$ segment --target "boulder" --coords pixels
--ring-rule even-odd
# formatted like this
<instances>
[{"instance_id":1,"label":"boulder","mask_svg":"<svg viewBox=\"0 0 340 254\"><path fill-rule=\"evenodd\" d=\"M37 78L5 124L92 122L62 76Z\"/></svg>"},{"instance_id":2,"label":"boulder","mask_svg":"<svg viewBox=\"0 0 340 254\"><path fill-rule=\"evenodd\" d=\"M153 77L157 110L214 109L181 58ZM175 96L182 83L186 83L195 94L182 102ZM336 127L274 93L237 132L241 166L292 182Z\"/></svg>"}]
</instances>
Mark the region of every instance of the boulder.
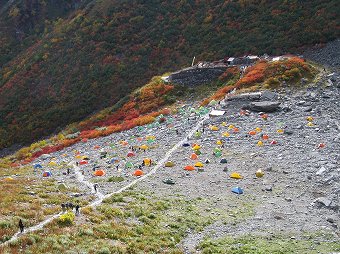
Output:
<instances>
[{"instance_id":1,"label":"boulder","mask_svg":"<svg viewBox=\"0 0 340 254\"><path fill-rule=\"evenodd\" d=\"M260 102L253 102L249 104L249 109L253 111L260 112L272 112L277 111L281 103L277 101L262 101Z\"/></svg>"}]
</instances>

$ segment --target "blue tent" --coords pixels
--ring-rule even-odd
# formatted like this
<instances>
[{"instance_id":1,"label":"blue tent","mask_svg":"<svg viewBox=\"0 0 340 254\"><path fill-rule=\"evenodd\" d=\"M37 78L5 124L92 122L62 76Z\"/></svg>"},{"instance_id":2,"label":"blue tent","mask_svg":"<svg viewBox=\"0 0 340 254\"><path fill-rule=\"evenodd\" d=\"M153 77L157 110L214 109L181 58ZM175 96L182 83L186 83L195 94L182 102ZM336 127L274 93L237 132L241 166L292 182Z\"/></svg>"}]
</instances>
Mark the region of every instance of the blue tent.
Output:
<instances>
[{"instance_id":1,"label":"blue tent","mask_svg":"<svg viewBox=\"0 0 340 254\"><path fill-rule=\"evenodd\" d=\"M116 158L112 158L110 161L110 163L114 163L120 161Z\"/></svg>"},{"instance_id":2,"label":"blue tent","mask_svg":"<svg viewBox=\"0 0 340 254\"><path fill-rule=\"evenodd\" d=\"M220 163L227 163L227 159L223 158L220 160Z\"/></svg>"},{"instance_id":3,"label":"blue tent","mask_svg":"<svg viewBox=\"0 0 340 254\"><path fill-rule=\"evenodd\" d=\"M186 147L190 147L190 144L188 143L183 143L183 145L181 146Z\"/></svg>"},{"instance_id":4,"label":"blue tent","mask_svg":"<svg viewBox=\"0 0 340 254\"><path fill-rule=\"evenodd\" d=\"M34 169L43 168L41 164L35 164L34 167Z\"/></svg>"},{"instance_id":5,"label":"blue tent","mask_svg":"<svg viewBox=\"0 0 340 254\"><path fill-rule=\"evenodd\" d=\"M232 192L238 194L243 194L243 189L239 187L234 187L233 189L232 187Z\"/></svg>"}]
</instances>

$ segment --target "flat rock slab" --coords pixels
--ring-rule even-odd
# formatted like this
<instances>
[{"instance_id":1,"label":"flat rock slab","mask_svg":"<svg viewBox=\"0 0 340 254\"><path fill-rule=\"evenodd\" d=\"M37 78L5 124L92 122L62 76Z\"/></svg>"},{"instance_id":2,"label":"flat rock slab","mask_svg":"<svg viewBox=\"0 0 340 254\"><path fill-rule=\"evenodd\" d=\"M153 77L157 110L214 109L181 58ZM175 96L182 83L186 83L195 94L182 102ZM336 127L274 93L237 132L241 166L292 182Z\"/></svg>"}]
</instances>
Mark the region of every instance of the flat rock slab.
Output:
<instances>
[{"instance_id":1,"label":"flat rock slab","mask_svg":"<svg viewBox=\"0 0 340 254\"><path fill-rule=\"evenodd\" d=\"M260 112L272 112L276 111L279 107L281 103L276 101L261 101L259 102L253 102L249 104L248 108L253 111Z\"/></svg>"}]
</instances>

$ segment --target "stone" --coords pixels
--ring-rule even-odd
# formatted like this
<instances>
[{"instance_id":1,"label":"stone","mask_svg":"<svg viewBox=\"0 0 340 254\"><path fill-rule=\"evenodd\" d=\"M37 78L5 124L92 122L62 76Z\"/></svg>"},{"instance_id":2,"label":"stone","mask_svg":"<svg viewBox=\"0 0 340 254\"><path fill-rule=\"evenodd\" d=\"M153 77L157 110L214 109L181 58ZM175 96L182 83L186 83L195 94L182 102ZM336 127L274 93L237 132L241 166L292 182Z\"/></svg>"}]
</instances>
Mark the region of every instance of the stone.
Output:
<instances>
[{"instance_id":1,"label":"stone","mask_svg":"<svg viewBox=\"0 0 340 254\"><path fill-rule=\"evenodd\" d=\"M332 201L324 197L319 197L321 198L318 198L314 201L327 207L329 207L331 205Z\"/></svg>"},{"instance_id":2,"label":"stone","mask_svg":"<svg viewBox=\"0 0 340 254\"><path fill-rule=\"evenodd\" d=\"M303 100L296 103L298 104L296 105L301 106L305 104L307 102Z\"/></svg>"},{"instance_id":3,"label":"stone","mask_svg":"<svg viewBox=\"0 0 340 254\"><path fill-rule=\"evenodd\" d=\"M272 191L272 186L266 186L265 189L267 191Z\"/></svg>"},{"instance_id":4,"label":"stone","mask_svg":"<svg viewBox=\"0 0 340 254\"><path fill-rule=\"evenodd\" d=\"M262 91L261 95L261 99L264 100L277 100L278 98L278 94L275 93L268 90L264 90L266 91Z\"/></svg>"},{"instance_id":5,"label":"stone","mask_svg":"<svg viewBox=\"0 0 340 254\"><path fill-rule=\"evenodd\" d=\"M273 112L277 111L281 103L277 101L263 101L259 102L253 102L249 104L249 109L253 111L260 112Z\"/></svg>"},{"instance_id":6,"label":"stone","mask_svg":"<svg viewBox=\"0 0 340 254\"><path fill-rule=\"evenodd\" d=\"M326 221L333 224L334 223L335 223L334 219L329 217L329 218L326 219Z\"/></svg>"},{"instance_id":7,"label":"stone","mask_svg":"<svg viewBox=\"0 0 340 254\"><path fill-rule=\"evenodd\" d=\"M316 173L316 175L322 175L326 170L326 168L322 166Z\"/></svg>"}]
</instances>

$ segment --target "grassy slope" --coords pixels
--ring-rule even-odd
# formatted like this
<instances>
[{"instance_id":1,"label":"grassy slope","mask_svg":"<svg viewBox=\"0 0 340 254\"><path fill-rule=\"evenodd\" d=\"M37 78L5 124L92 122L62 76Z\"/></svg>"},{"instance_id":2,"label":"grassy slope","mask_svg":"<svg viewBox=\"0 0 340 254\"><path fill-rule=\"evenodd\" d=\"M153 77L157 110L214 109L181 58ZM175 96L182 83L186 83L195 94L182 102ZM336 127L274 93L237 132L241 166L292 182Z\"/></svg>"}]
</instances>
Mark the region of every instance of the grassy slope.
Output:
<instances>
[{"instance_id":1,"label":"grassy slope","mask_svg":"<svg viewBox=\"0 0 340 254\"><path fill-rule=\"evenodd\" d=\"M279 1L263 1L259 4L254 1L227 2L223 1L148 1L142 3L138 1L111 1L103 0L94 2L92 7L77 11L68 19L58 21L33 45L6 64L0 72L0 148L7 147L14 143L28 143L72 122L81 120L93 112L113 104L137 87L143 84L154 75L188 64L194 54L199 59L209 60L236 54L265 52L275 54L296 50L299 46L321 42L325 42L337 37L335 5L337 1L315 1L304 3L293 1L286 3Z\"/></svg>"}]
</instances>

